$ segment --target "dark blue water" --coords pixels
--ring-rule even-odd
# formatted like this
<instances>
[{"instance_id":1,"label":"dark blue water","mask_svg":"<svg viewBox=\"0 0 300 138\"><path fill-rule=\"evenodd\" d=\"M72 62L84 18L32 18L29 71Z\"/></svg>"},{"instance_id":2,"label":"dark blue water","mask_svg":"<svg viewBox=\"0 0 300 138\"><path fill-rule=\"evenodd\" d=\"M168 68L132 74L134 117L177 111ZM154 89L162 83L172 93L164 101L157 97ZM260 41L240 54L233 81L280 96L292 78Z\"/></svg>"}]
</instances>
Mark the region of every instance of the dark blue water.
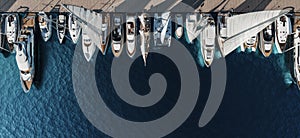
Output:
<instances>
[{"instance_id":1,"label":"dark blue water","mask_svg":"<svg viewBox=\"0 0 300 138\"><path fill-rule=\"evenodd\" d=\"M257 136L262 137L293 137L300 136L300 99L296 85L292 84L292 79L290 74L287 56L277 54L273 54L268 58L264 58L258 50L256 53L246 53L234 52L226 57L227 67L227 85L225 95L222 103L218 111L215 116L209 124L203 128L199 128L197 125L209 93L210 83L210 69L202 67L199 53L199 46L188 44L183 40L179 40L183 42L194 57L198 64L199 76L201 80L201 93L196 107L186 122L174 132L166 137L253 137ZM57 137L108 137L95 128L86 118L81 111L75 97L72 82L72 59L76 45L67 40L63 45L59 45L55 31L52 36L49 42L45 43L40 38L38 43L39 51L39 62L35 85L27 95L21 89L18 71L14 55L6 57L0 56L1 71L0 72L1 90L0 100L1 104L0 109L0 137L25 137L34 136ZM162 102L158 103L153 107L145 109L146 111L125 105L115 95L109 78L111 62L113 57L110 51L107 56L98 55L94 58L97 60L97 68L104 68L107 72L101 79L107 81L107 85L97 86L107 92L101 94L106 100L106 102L115 113L130 120L143 121L151 120L164 114L175 104L179 92L167 93ZM130 77L131 85L136 92L142 95L150 89L147 84L149 75L153 72L161 72L166 76L168 84L178 84L178 75L173 63L167 58L163 56L155 54L149 54L149 68L144 68L141 58L137 59L132 66ZM180 89L175 86L167 88L173 90ZM169 66L157 66L166 64ZM176 76L171 78L167 76ZM144 117L140 115L148 115Z\"/></svg>"}]
</instances>

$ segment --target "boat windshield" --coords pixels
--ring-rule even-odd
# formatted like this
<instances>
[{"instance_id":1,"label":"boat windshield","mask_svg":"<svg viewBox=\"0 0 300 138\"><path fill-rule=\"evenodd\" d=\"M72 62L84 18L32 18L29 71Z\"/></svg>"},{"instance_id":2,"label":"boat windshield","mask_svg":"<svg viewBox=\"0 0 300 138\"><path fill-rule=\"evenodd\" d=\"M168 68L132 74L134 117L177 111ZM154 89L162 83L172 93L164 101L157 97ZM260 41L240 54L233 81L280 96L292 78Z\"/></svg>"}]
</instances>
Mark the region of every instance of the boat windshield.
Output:
<instances>
[{"instance_id":1,"label":"boat windshield","mask_svg":"<svg viewBox=\"0 0 300 138\"><path fill-rule=\"evenodd\" d=\"M112 33L112 36L113 40L117 41L121 41L121 32L120 28L115 28Z\"/></svg>"},{"instance_id":2,"label":"boat windshield","mask_svg":"<svg viewBox=\"0 0 300 138\"><path fill-rule=\"evenodd\" d=\"M42 33L48 33L48 30L46 28L42 28Z\"/></svg>"},{"instance_id":3,"label":"boat windshield","mask_svg":"<svg viewBox=\"0 0 300 138\"><path fill-rule=\"evenodd\" d=\"M269 31L269 30L266 29L262 32L264 32L264 35L263 36L265 41L272 41L272 35Z\"/></svg>"},{"instance_id":4,"label":"boat windshield","mask_svg":"<svg viewBox=\"0 0 300 138\"><path fill-rule=\"evenodd\" d=\"M128 33L129 35L133 35L134 33L134 26L133 22L128 22L127 26L128 28Z\"/></svg>"}]
</instances>

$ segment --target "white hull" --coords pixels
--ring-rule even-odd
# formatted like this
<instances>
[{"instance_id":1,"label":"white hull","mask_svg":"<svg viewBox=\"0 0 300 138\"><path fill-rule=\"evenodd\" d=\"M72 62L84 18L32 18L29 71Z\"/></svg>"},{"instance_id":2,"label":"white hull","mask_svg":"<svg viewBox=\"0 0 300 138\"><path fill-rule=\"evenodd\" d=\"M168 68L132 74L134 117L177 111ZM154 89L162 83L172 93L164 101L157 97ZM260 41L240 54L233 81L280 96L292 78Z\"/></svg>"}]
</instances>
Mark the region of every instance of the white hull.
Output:
<instances>
[{"instance_id":1,"label":"white hull","mask_svg":"<svg viewBox=\"0 0 300 138\"><path fill-rule=\"evenodd\" d=\"M136 32L136 19L134 14L133 16L127 15L126 20L126 38L127 52L128 56L132 58L135 54L136 50L136 42L135 38Z\"/></svg>"},{"instance_id":2,"label":"white hull","mask_svg":"<svg viewBox=\"0 0 300 138\"><path fill-rule=\"evenodd\" d=\"M19 26L19 18L18 14L8 14L10 15L6 16L5 23L5 29L8 45L9 43L9 50L12 52L14 49L13 44L17 41Z\"/></svg>"},{"instance_id":3,"label":"white hull","mask_svg":"<svg viewBox=\"0 0 300 138\"><path fill-rule=\"evenodd\" d=\"M14 44L16 45L16 61L19 69L21 85L23 89L24 92L27 93L29 92L32 86L35 74L35 54L34 56L35 50L35 45L34 41L35 41L34 35L35 25L35 14L30 14L25 17L27 20L23 24L23 26L20 35L18 39L18 44Z\"/></svg>"},{"instance_id":4,"label":"white hull","mask_svg":"<svg viewBox=\"0 0 300 138\"><path fill-rule=\"evenodd\" d=\"M273 25L270 25L262 31L260 33L260 43L259 47L262 53L265 57L269 57L271 55L274 43L274 36Z\"/></svg>"},{"instance_id":5,"label":"white hull","mask_svg":"<svg viewBox=\"0 0 300 138\"><path fill-rule=\"evenodd\" d=\"M147 63L147 59L149 51L150 45L149 46L150 42L150 30L151 22L148 14L144 13L140 16L139 15L140 25L140 32L139 30L140 35L141 47L141 51L144 63L144 65L145 67Z\"/></svg>"},{"instance_id":6,"label":"white hull","mask_svg":"<svg viewBox=\"0 0 300 138\"><path fill-rule=\"evenodd\" d=\"M206 67L210 67L213 61L215 52L216 38L216 28L214 20L211 16L212 15L208 15L208 25L204 28L200 34L200 40L202 56L204 60Z\"/></svg>"},{"instance_id":7,"label":"white hull","mask_svg":"<svg viewBox=\"0 0 300 138\"><path fill-rule=\"evenodd\" d=\"M56 27L58 39L60 44L62 44L65 36L66 28L66 19L65 15L60 14L57 21L56 22Z\"/></svg>"},{"instance_id":8,"label":"white hull","mask_svg":"<svg viewBox=\"0 0 300 138\"><path fill-rule=\"evenodd\" d=\"M123 16L115 14L117 15L114 15L113 22L112 30L111 34L112 42L112 51L115 57L119 57L121 54L123 50L123 35L122 31L123 33L122 22L122 17Z\"/></svg>"},{"instance_id":9,"label":"white hull","mask_svg":"<svg viewBox=\"0 0 300 138\"><path fill-rule=\"evenodd\" d=\"M92 41L90 37L89 38L88 33L83 27L82 32L82 48L84 56L88 63L89 62L90 62L95 52L96 46Z\"/></svg>"},{"instance_id":10,"label":"white hull","mask_svg":"<svg viewBox=\"0 0 300 138\"><path fill-rule=\"evenodd\" d=\"M198 37L195 35L195 30L197 27L198 18L196 13L193 14L189 13L186 16L186 20L185 24L187 39L188 43L193 43L193 40L196 38Z\"/></svg>"},{"instance_id":11,"label":"white hull","mask_svg":"<svg viewBox=\"0 0 300 138\"><path fill-rule=\"evenodd\" d=\"M295 32L294 37L294 48L295 46L294 53L294 76L296 80L298 88L300 89L300 17L295 17L295 23L294 27L295 31L293 32Z\"/></svg>"},{"instance_id":12,"label":"white hull","mask_svg":"<svg viewBox=\"0 0 300 138\"><path fill-rule=\"evenodd\" d=\"M290 35L292 31L292 27L291 23L290 18L285 15L284 15L280 17L276 20L275 25L276 29L275 38L275 42L278 53L284 53L282 52L286 49L287 39L288 35Z\"/></svg>"},{"instance_id":13,"label":"white hull","mask_svg":"<svg viewBox=\"0 0 300 138\"><path fill-rule=\"evenodd\" d=\"M81 32L81 28L79 24L79 22L76 17L75 17L71 14L69 15L68 24L70 36L74 44L76 44L77 43Z\"/></svg>"}]
</instances>

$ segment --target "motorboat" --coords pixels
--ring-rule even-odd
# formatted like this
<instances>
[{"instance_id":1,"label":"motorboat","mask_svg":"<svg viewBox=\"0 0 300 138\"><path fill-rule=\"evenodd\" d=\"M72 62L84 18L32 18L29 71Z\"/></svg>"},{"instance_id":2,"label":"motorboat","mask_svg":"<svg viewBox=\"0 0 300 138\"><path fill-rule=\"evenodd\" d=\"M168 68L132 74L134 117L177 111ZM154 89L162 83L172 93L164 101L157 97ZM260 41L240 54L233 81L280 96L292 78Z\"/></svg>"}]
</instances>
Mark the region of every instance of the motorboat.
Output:
<instances>
[{"instance_id":1,"label":"motorboat","mask_svg":"<svg viewBox=\"0 0 300 138\"><path fill-rule=\"evenodd\" d=\"M274 37L273 24L272 24L267 27L268 28L263 29L260 33L260 43L259 47L262 53L265 57L269 57L270 56L272 52L272 48L274 44Z\"/></svg>"},{"instance_id":2,"label":"motorboat","mask_svg":"<svg viewBox=\"0 0 300 138\"><path fill-rule=\"evenodd\" d=\"M109 36L110 26L110 17L109 13L106 14L102 16L101 32L100 39L101 41L101 45L100 50L103 55L105 55L106 52L108 47L110 35Z\"/></svg>"},{"instance_id":3,"label":"motorboat","mask_svg":"<svg viewBox=\"0 0 300 138\"><path fill-rule=\"evenodd\" d=\"M183 31L184 33L183 28L183 18L182 14L176 14L175 17L175 36L178 40L179 39L183 36Z\"/></svg>"},{"instance_id":4,"label":"motorboat","mask_svg":"<svg viewBox=\"0 0 300 138\"><path fill-rule=\"evenodd\" d=\"M65 36L66 28L66 16L62 14L61 13L58 17L58 18L56 22L56 27L58 39L60 44L62 44Z\"/></svg>"},{"instance_id":5,"label":"motorboat","mask_svg":"<svg viewBox=\"0 0 300 138\"><path fill-rule=\"evenodd\" d=\"M69 14L68 22L69 32L71 38L74 44L76 44L77 43L80 36L81 30L81 25L80 27L79 22L77 18L78 17L73 16L73 14Z\"/></svg>"},{"instance_id":6,"label":"motorboat","mask_svg":"<svg viewBox=\"0 0 300 138\"><path fill-rule=\"evenodd\" d=\"M246 40L245 42L241 47L241 51L244 52L245 52L246 49L250 49L252 53L253 52L256 52L258 43L258 35L255 35L253 36L248 39L247 38L247 42Z\"/></svg>"},{"instance_id":7,"label":"motorboat","mask_svg":"<svg viewBox=\"0 0 300 138\"><path fill-rule=\"evenodd\" d=\"M298 88L300 89L300 17L295 17L294 30L295 34L294 32L294 48L295 46L294 51L294 77L296 80Z\"/></svg>"},{"instance_id":8,"label":"motorboat","mask_svg":"<svg viewBox=\"0 0 300 138\"><path fill-rule=\"evenodd\" d=\"M214 19L211 15L205 15L205 17L207 20L207 25L203 30L201 34L200 32L200 40L202 56L204 60L206 67L210 67L213 61L215 52L216 38L216 25Z\"/></svg>"},{"instance_id":9,"label":"motorboat","mask_svg":"<svg viewBox=\"0 0 300 138\"><path fill-rule=\"evenodd\" d=\"M82 30L82 48L84 56L88 63L89 62L90 62L96 50L96 45L94 41L92 41L92 39L90 35L92 35L92 31L88 26L87 24L81 24L83 25ZM86 19L91 21L92 19L92 13L88 11L83 11L83 13L81 14L85 15L84 18L86 18Z\"/></svg>"},{"instance_id":10,"label":"motorboat","mask_svg":"<svg viewBox=\"0 0 300 138\"><path fill-rule=\"evenodd\" d=\"M142 56L144 62L144 66L146 66L147 62L146 62L147 60L145 59L147 59L150 47L150 39L151 23L151 19L149 15L150 14L144 13L143 13L139 16L138 16L140 23L140 31L139 29L140 36L141 48L140 46L141 50Z\"/></svg>"},{"instance_id":11,"label":"motorboat","mask_svg":"<svg viewBox=\"0 0 300 138\"><path fill-rule=\"evenodd\" d=\"M128 56L132 58L135 54L136 50L136 45L135 47L136 43L135 37L136 31L136 19L135 15L130 15L129 13L126 17L126 38L127 52Z\"/></svg>"},{"instance_id":12,"label":"motorboat","mask_svg":"<svg viewBox=\"0 0 300 138\"><path fill-rule=\"evenodd\" d=\"M119 57L121 55L123 48L123 41L122 36L123 38L122 31L122 15L116 14L115 14L113 18L113 23L111 35L112 39L112 45L111 43L112 48L112 52L115 57Z\"/></svg>"},{"instance_id":13,"label":"motorboat","mask_svg":"<svg viewBox=\"0 0 300 138\"><path fill-rule=\"evenodd\" d=\"M35 24L35 14L31 13L29 13L23 20L22 30L21 28L20 33L17 44L16 42L15 44L16 50L16 59L17 65L19 69L20 75L21 85L25 93L29 92L32 86L35 74L35 54L34 56L35 50L34 36Z\"/></svg>"},{"instance_id":14,"label":"motorboat","mask_svg":"<svg viewBox=\"0 0 300 138\"><path fill-rule=\"evenodd\" d=\"M160 15L157 13L154 14L154 22L153 26L154 30L153 34L154 42L154 46L165 46L170 47L171 45L172 30L171 19L170 12L165 12Z\"/></svg>"},{"instance_id":15,"label":"motorboat","mask_svg":"<svg viewBox=\"0 0 300 138\"><path fill-rule=\"evenodd\" d=\"M39 12L38 15L38 20L41 33L43 39L46 43L49 40L52 34L52 15L49 16L49 18L45 12Z\"/></svg>"},{"instance_id":16,"label":"motorboat","mask_svg":"<svg viewBox=\"0 0 300 138\"><path fill-rule=\"evenodd\" d=\"M278 53L283 53L283 52L286 48L288 35L290 35L292 30L291 31L292 26L291 28L291 23L290 18L286 15L284 15L278 18L277 19L275 23L276 33L275 32L276 37L274 38L276 38L275 42L277 49Z\"/></svg>"},{"instance_id":17,"label":"motorboat","mask_svg":"<svg viewBox=\"0 0 300 138\"><path fill-rule=\"evenodd\" d=\"M193 43L193 41L198 35L195 34L195 29L196 31L198 24L197 26L198 18L197 13L188 13L186 16L186 21L185 25L187 38L187 42L189 43Z\"/></svg>"},{"instance_id":18,"label":"motorboat","mask_svg":"<svg viewBox=\"0 0 300 138\"><path fill-rule=\"evenodd\" d=\"M19 28L19 18L18 14L10 14L6 16L5 23L6 36L9 48L9 51L12 52L14 51L14 43L17 41Z\"/></svg>"}]
</instances>

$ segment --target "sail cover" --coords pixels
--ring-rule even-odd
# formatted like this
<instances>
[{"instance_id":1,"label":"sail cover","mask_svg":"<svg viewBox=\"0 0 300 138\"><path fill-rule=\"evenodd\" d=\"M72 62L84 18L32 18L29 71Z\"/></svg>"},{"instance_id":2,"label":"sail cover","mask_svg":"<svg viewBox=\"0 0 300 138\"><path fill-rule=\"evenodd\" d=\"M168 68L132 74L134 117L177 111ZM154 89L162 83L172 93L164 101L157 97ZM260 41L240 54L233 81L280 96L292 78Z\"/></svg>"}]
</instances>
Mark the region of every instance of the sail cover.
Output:
<instances>
[{"instance_id":1,"label":"sail cover","mask_svg":"<svg viewBox=\"0 0 300 138\"><path fill-rule=\"evenodd\" d=\"M265 28L269 25L273 23L276 19L283 15L288 13L290 11L286 10L275 10L273 11L262 11L243 14L237 15L227 18L227 38L221 47L222 52L224 57L240 46L242 44L251 36L254 36Z\"/></svg>"},{"instance_id":2,"label":"sail cover","mask_svg":"<svg viewBox=\"0 0 300 138\"><path fill-rule=\"evenodd\" d=\"M96 44L96 45L100 45L101 23L101 22L99 23L98 21L101 21L102 16L98 13L94 12L95 11L85 9L85 8L72 5L70 5L62 4L63 7L70 12L79 19L81 27L85 30L90 38L91 38L92 42Z\"/></svg>"}]
</instances>

